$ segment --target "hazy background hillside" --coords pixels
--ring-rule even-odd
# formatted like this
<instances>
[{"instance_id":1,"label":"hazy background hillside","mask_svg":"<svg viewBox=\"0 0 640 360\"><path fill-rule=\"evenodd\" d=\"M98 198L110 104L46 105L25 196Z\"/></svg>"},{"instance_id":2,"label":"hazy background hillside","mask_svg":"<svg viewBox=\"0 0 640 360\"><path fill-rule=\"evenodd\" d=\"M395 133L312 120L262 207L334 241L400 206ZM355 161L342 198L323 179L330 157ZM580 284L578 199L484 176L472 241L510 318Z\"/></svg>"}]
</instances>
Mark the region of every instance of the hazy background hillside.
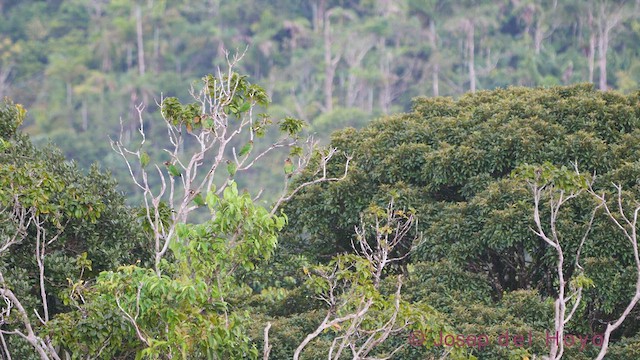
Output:
<instances>
[{"instance_id":1,"label":"hazy background hillside","mask_svg":"<svg viewBox=\"0 0 640 360\"><path fill-rule=\"evenodd\" d=\"M533 86L593 82L601 89L612 88L624 91L636 90L640 81L640 1L548 1L502 0L498 1L342 0L276 1L252 0L224 1L99 0L0 0L0 97L10 97L30 110L25 126L36 142L45 143L50 139L85 168L96 161L113 171L127 193L132 191L122 163L110 149L108 137L117 135L122 117L126 134L135 133L135 105L143 103L148 107L145 118L151 131L165 131L158 119L157 102L161 94L187 99L189 84L224 64L224 50L247 52L238 70L250 76L251 81L266 87L274 103L269 110L274 116L295 116L308 122L321 139L327 139L331 130L348 126L358 127L383 114L407 110L413 97L420 95L455 96L470 91L517 85Z\"/></svg>"}]
</instances>

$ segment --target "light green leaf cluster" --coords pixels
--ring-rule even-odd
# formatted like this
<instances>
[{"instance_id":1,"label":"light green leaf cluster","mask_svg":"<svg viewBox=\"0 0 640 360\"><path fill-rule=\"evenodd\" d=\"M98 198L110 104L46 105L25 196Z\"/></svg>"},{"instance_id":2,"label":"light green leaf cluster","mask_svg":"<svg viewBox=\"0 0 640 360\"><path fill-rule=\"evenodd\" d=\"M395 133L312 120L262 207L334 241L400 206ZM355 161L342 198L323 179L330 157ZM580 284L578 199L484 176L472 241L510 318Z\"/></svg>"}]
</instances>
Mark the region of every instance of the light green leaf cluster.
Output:
<instances>
[{"instance_id":1,"label":"light green leaf cluster","mask_svg":"<svg viewBox=\"0 0 640 360\"><path fill-rule=\"evenodd\" d=\"M117 271L103 272L83 295L88 303L82 304L83 312L93 319L87 322L79 313L64 314L55 321L59 341L77 352L85 346L94 346L108 335L124 339L133 334L124 348L135 349L137 359L163 359L169 356L187 359L198 357L217 359L257 357L257 351L246 333L247 314L233 304L252 293L234 276L237 269L250 270L273 254L277 241L277 235L286 223L286 216L271 215L265 208L255 205L248 193L239 193L235 183L231 183L219 197L212 191L205 197L212 213L212 219L201 224L177 224L176 229L177 240L171 243L172 259L163 261L161 276L152 270L134 265L121 267ZM101 328L102 333L90 332L95 322L105 311L121 317L117 327L107 326ZM64 329L75 329L70 333Z\"/></svg>"}]
</instances>

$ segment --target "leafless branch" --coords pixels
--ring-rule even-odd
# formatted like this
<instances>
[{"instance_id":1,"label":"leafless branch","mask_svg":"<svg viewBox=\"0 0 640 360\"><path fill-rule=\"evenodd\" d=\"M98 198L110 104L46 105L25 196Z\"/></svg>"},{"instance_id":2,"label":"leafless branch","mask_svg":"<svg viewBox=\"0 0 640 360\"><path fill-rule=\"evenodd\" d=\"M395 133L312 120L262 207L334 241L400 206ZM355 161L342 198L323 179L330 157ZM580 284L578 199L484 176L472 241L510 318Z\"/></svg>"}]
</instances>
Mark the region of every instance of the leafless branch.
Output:
<instances>
[{"instance_id":1,"label":"leafless branch","mask_svg":"<svg viewBox=\"0 0 640 360\"><path fill-rule=\"evenodd\" d=\"M141 290L144 284L140 283L138 286L136 296L136 311L134 315L132 315L127 311L123 307L120 302L120 298L116 294L115 298L117 306L122 313L125 317L133 326L136 332L137 337L147 346L151 346L150 345L149 341L142 331L137 323L137 319L139 315L140 309L140 302Z\"/></svg>"},{"instance_id":2,"label":"leafless branch","mask_svg":"<svg viewBox=\"0 0 640 360\"><path fill-rule=\"evenodd\" d=\"M1 330L0 331L5 334L15 334L20 336L28 342L36 351L42 360L48 360L50 359L61 360L48 341L37 336L33 329L26 310L13 291L7 288L3 278L0 273L0 295L6 303L10 303L11 307L15 308L19 315L26 333L24 333L16 329L11 331ZM0 317L0 322L4 322L4 319Z\"/></svg>"},{"instance_id":3,"label":"leafless branch","mask_svg":"<svg viewBox=\"0 0 640 360\"><path fill-rule=\"evenodd\" d=\"M329 274L320 268L313 273L327 283L327 289L320 297L329 307L326 315L315 331L306 336L294 353L294 360L298 359L305 347L325 330L333 329L340 333L333 340L329 350L329 359L336 360L342 357L345 350L350 351L353 359L373 359L370 355L376 347L388 339L391 334L396 334L411 324L405 319L398 325L401 305L402 276L398 276L396 289L386 320L378 328L366 329L363 324L376 300L371 296L364 295L352 289L362 286L357 280L349 281L339 274L345 271L356 271L349 263L339 267L336 263ZM356 228L358 245L352 243L353 248L360 257L370 264L371 272L369 276L374 291L378 291L384 269L391 263L404 257L395 258L390 255L401 242L408 241L407 236L417 224L413 214L396 211L392 200L387 207L385 217L381 219L377 217L372 225L367 226L363 219L360 227ZM390 358L403 347L396 348L386 359ZM336 315L348 308L352 309L342 316ZM371 241L367 241L369 233L367 229L372 231ZM342 289L340 295L335 294L337 289ZM360 299L354 304L355 298Z\"/></svg>"},{"instance_id":4,"label":"leafless branch","mask_svg":"<svg viewBox=\"0 0 640 360\"><path fill-rule=\"evenodd\" d=\"M584 191L580 189L567 194L564 189L556 189L552 183L541 183L540 175L536 173L536 180L529 182L533 196L534 204L533 215L535 226L534 233L555 250L557 256L556 265L556 274L558 278L558 294L554 306L554 328L558 336L558 340L550 344L548 359L553 360L561 359L564 351L564 332L565 326L572 317L579 306L582 296L582 287L578 286L567 295L567 282L564 269L565 255L556 224L561 210L566 203L580 195ZM579 262L579 254L590 231L597 209L595 209L588 224L577 251L575 267L581 269ZM545 231L540 215L541 203L546 196L549 206L549 220L545 225L549 227L549 232ZM572 309L567 313L567 305L573 301Z\"/></svg>"},{"instance_id":5,"label":"leafless branch","mask_svg":"<svg viewBox=\"0 0 640 360\"><path fill-rule=\"evenodd\" d=\"M271 329L271 324L272 323L268 322L264 330L264 345L263 356L263 360L267 360L269 359L269 355L272 347L269 343L269 338L268 336L269 332L270 327Z\"/></svg>"},{"instance_id":6,"label":"leafless branch","mask_svg":"<svg viewBox=\"0 0 640 360\"><path fill-rule=\"evenodd\" d=\"M16 194L5 206L2 211L9 214L9 224L12 229L12 234L4 238L0 249L0 253L7 251L10 247L23 241L28 234L27 230L31 227L35 227L36 248L34 253L38 267L38 277L39 291L42 304L43 316L35 309L31 309L43 326L49 321L48 300L45 285L45 266L46 246L51 244L57 240L64 230L68 222L59 225L54 235L48 234L45 220L41 218L35 208L25 208ZM6 347L4 335L17 335L25 339L36 351L41 359L60 359L48 336L43 338L37 335L34 330L28 315L28 310L24 308L19 298L8 286L0 269L0 296L3 300L4 304L0 312L0 325L4 325L13 308L20 315L22 331L17 328L9 330L5 329L1 330L3 347ZM3 350L10 357L8 349Z\"/></svg>"},{"instance_id":7,"label":"leafless branch","mask_svg":"<svg viewBox=\"0 0 640 360\"><path fill-rule=\"evenodd\" d=\"M285 177L284 184L283 194L276 202L271 211L271 214L275 214L279 208L284 202L289 201L298 192L302 189L309 186L323 182L339 181L345 179L348 173L349 165L352 158L351 156L346 156L345 167L343 174L339 177L327 177L327 164L333 157L338 150L335 148L331 148L326 155L322 157L320 165L316 174L321 171L322 172L322 176L313 180L305 182L299 185L287 194L287 190L289 187L291 176ZM302 167L298 167L297 172L301 172Z\"/></svg>"},{"instance_id":8,"label":"leafless branch","mask_svg":"<svg viewBox=\"0 0 640 360\"><path fill-rule=\"evenodd\" d=\"M2 347L4 356L6 356L6 360L12 360L12 358L7 345L4 336L4 334L1 330L0 333L0 342L2 343Z\"/></svg>"},{"instance_id":9,"label":"leafless branch","mask_svg":"<svg viewBox=\"0 0 640 360\"><path fill-rule=\"evenodd\" d=\"M607 216L617 228L621 230L625 237L630 243L634 258L636 274L636 281L634 294L625 308L618 318L614 321L607 324L604 334L603 344L596 359L603 359L607 353L610 340L611 333L621 326L640 300L640 260L637 236L638 214L640 211L640 206L637 202L632 213L632 219L629 219L624 208L624 203L622 195L623 191L622 186L618 184L613 184L616 191L616 198L615 205L617 208L617 212L612 211L608 203L604 193L597 193L590 185L588 190L591 195L595 197ZM622 218L622 222L618 221L618 217Z\"/></svg>"},{"instance_id":10,"label":"leafless branch","mask_svg":"<svg viewBox=\"0 0 640 360\"><path fill-rule=\"evenodd\" d=\"M216 77L211 84L207 77L202 88L191 87L190 92L200 110L198 126L186 125L167 118L165 113L161 111L167 130L168 146L163 150L170 158L164 165L168 171L164 171L159 164L152 164L160 184L159 189L153 188L150 182L150 174L144 166L149 160L148 156L142 149L146 139L143 115L144 104L137 106L137 118L141 139L132 151L124 143L123 126L121 121L121 133L118 139L112 142L112 149L123 158L135 185L142 190L146 212L146 220L151 226L155 248L155 271L160 274L159 265L175 238L176 224L187 222L191 213L198 207L193 201L198 196L202 196L214 188L214 181L221 180L215 190L217 195L221 194L237 174L247 171L272 152L282 148L288 148L298 144L298 139L283 137L271 144L260 150L252 149L239 156L233 144L243 140L251 144L257 137L257 127L267 125L254 117L255 102L236 120L232 120L226 109L234 100L241 81L234 74L234 68L245 53L232 56L225 52L228 66L226 70L218 68ZM336 181L343 178L334 178L326 176L326 164L334 154L334 150L322 161L323 177L301 185L292 191L288 188L290 176L286 178L283 193L272 209L273 215L283 202L288 200L297 192L304 187L324 181ZM307 153L300 156L298 170L301 171L308 163L314 148L310 145ZM171 211L170 218L162 221L160 208L164 202ZM185 152L185 140L188 136L196 143ZM230 173L224 179L220 175L220 167L226 168ZM157 104L161 109L165 104L166 98L161 98ZM212 126L203 126L205 121ZM310 138L307 143L313 143Z\"/></svg>"}]
</instances>

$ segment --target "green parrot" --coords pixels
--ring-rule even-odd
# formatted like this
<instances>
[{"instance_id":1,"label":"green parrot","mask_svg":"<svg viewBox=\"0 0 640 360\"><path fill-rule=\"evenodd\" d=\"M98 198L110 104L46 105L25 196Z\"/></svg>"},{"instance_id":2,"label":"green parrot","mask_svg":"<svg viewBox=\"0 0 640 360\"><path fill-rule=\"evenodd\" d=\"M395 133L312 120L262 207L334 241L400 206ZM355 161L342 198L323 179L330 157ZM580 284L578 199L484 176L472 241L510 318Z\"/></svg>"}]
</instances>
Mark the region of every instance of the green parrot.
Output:
<instances>
[{"instance_id":1,"label":"green parrot","mask_svg":"<svg viewBox=\"0 0 640 360\"><path fill-rule=\"evenodd\" d=\"M215 125L214 120L208 117L207 116L202 122L203 127L207 129L213 129L214 125Z\"/></svg>"},{"instance_id":2,"label":"green parrot","mask_svg":"<svg viewBox=\"0 0 640 360\"><path fill-rule=\"evenodd\" d=\"M175 165L170 163L171 162L165 162L164 164L166 165L171 176L177 177L181 176L181 173Z\"/></svg>"},{"instance_id":3,"label":"green parrot","mask_svg":"<svg viewBox=\"0 0 640 360\"><path fill-rule=\"evenodd\" d=\"M227 169L230 176L233 177L235 174L237 170L237 166L236 163L231 161L227 160Z\"/></svg>"},{"instance_id":4,"label":"green parrot","mask_svg":"<svg viewBox=\"0 0 640 360\"><path fill-rule=\"evenodd\" d=\"M150 162L150 158L148 154L147 153L143 151L140 155L140 161L142 168L145 168L148 164Z\"/></svg>"},{"instance_id":5,"label":"green parrot","mask_svg":"<svg viewBox=\"0 0 640 360\"><path fill-rule=\"evenodd\" d=\"M238 155L241 157L247 155L252 149L253 145L253 141L251 139L247 144L243 146Z\"/></svg>"},{"instance_id":6,"label":"green parrot","mask_svg":"<svg viewBox=\"0 0 640 360\"><path fill-rule=\"evenodd\" d=\"M196 205L200 206L204 206L205 204L205 202L201 194L202 193L197 193L199 194L196 194L193 200Z\"/></svg>"},{"instance_id":7,"label":"green parrot","mask_svg":"<svg viewBox=\"0 0 640 360\"><path fill-rule=\"evenodd\" d=\"M294 171L295 169L295 167L293 163L290 158L288 158L285 160L284 169L285 174L290 176Z\"/></svg>"}]
</instances>

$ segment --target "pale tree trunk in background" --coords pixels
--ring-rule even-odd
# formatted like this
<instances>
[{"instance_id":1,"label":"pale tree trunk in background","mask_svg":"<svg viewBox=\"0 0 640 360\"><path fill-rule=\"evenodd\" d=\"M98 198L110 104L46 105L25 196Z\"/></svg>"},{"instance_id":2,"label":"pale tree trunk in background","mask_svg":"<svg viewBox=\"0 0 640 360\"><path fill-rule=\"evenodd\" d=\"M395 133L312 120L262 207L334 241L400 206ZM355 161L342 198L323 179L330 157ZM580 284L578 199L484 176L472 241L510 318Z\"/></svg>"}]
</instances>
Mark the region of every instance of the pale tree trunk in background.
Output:
<instances>
[{"instance_id":1,"label":"pale tree trunk in background","mask_svg":"<svg viewBox=\"0 0 640 360\"><path fill-rule=\"evenodd\" d=\"M109 33L109 27L105 25L105 19L103 7L105 5L102 1L96 0L92 0L85 5L90 14L90 25L93 30L89 31L95 31L100 34L99 39L94 45L93 49L101 60L101 71L105 73L112 71L112 61L110 52L111 42L117 42L116 36Z\"/></svg>"},{"instance_id":2,"label":"pale tree trunk in background","mask_svg":"<svg viewBox=\"0 0 640 360\"><path fill-rule=\"evenodd\" d=\"M534 35L534 52L537 56L540 52L542 47L542 45L544 38L544 32L542 28L543 20L542 15L538 20L536 26L535 32Z\"/></svg>"},{"instance_id":3,"label":"pale tree trunk in background","mask_svg":"<svg viewBox=\"0 0 640 360\"><path fill-rule=\"evenodd\" d=\"M345 61L349 67L347 82L347 91L345 105L347 107L354 107L357 99L362 87L358 87L358 80L355 71L361 68L362 61L375 44L375 39L371 36L364 36L360 33L356 33L354 38L350 40L344 49L344 57Z\"/></svg>"},{"instance_id":4,"label":"pale tree trunk in background","mask_svg":"<svg viewBox=\"0 0 640 360\"><path fill-rule=\"evenodd\" d=\"M435 24L436 23L432 20L429 25L429 33L430 43L433 50L434 56L435 58L432 65L432 78L433 96L435 97L439 96L439 72L440 68L438 54L437 38L437 34Z\"/></svg>"},{"instance_id":5,"label":"pale tree trunk in background","mask_svg":"<svg viewBox=\"0 0 640 360\"><path fill-rule=\"evenodd\" d=\"M320 0L311 4L312 8L313 28L315 33L319 33L323 27L324 17L326 6L326 0Z\"/></svg>"},{"instance_id":6,"label":"pale tree trunk in background","mask_svg":"<svg viewBox=\"0 0 640 360\"><path fill-rule=\"evenodd\" d=\"M633 16L636 10L627 9L622 5L612 11L608 11L606 4L608 3L602 2L598 10L598 19L597 23L598 27L598 36L599 68L600 72L599 85L599 89L604 91L608 89L607 80L607 56L611 31L615 29L626 17Z\"/></svg>"},{"instance_id":7,"label":"pale tree trunk in background","mask_svg":"<svg viewBox=\"0 0 640 360\"><path fill-rule=\"evenodd\" d=\"M101 47L97 50L100 51L102 55L101 68L102 72L111 72L113 65L111 57L109 53L109 45L108 43L109 39L107 34L103 34L102 37L101 44L98 46Z\"/></svg>"},{"instance_id":8,"label":"pale tree trunk in background","mask_svg":"<svg viewBox=\"0 0 640 360\"><path fill-rule=\"evenodd\" d=\"M470 91L475 93L476 89L476 83L475 60L474 28L474 24L467 19L465 24L467 36L468 63L468 67L470 84Z\"/></svg>"},{"instance_id":9,"label":"pale tree trunk in background","mask_svg":"<svg viewBox=\"0 0 640 360\"><path fill-rule=\"evenodd\" d=\"M588 16L588 23L590 31L588 61L589 75L588 79L589 83L593 83L594 81L595 60L596 38L596 33L594 30L594 21L592 11L593 10L589 9Z\"/></svg>"},{"instance_id":10,"label":"pale tree trunk in background","mask_svg":"<svg viewBox=\"0 0 640 360\"><path fill-rule=\"evenodd\" d=\"M382 80L382 85L380 89L379 98L379 105L381 110L384 114L388 114L390 109L391 101L391 81L390 60L391 56L386 48L385 42L385 38L380 38L379 41L378 48L380 52L379 59L379 68Z\"/></svg>"},{"instance_id":11,"label":"pale tree trunk in background","mask_svg":"<svg viewBox=\"0 0 640 360\"><path fill-rule=\"evenodd\" d=\"M332 10L328 10L324 16L324 29L323 33L324 47L325 79L324 80L324 95L325 99L324 108L324 112L331 112L333 109L333 82L336 69L341 57L340 54L332 55L332 46L333 40L331 34L330 18L332 14Z\"/></svg>"},{"instance_id":12,"label":"pale tree trunk in background","mask_svg":"<svg viewBox=\"0 0 640 360\"><path fill-rule=\"evenodd\" d=\"M143 41L142 22L141 9L139 5L136 8L136 23L137 45L138 65L139 75L143 76L145 73L144 45Z\"/></svg>"},{"instance_id":13,"label":"pale tree trunk in background","mask_svg":"<svg viewBox=\"0 0 640 360\"><path fill-rule=\"evenodd\" d=\"M0 68L0 99L1 99L8 95L8 85L7 80L9 76L11 71L11 67L8 67L4 68Z\"/></svg>"},{"instance_id":14,"label":"pale tree trunk in background","mask_svg":"<svg viewBox=\"0 0 640 360\"><path fill-rule=\"evenodd\" d=\"M83 131L87 131L89 126L88 123L89 123L88 108L86 99L85 98L82 102L82 129Z\"/></svg>"},{"instance_id":15,"label":"pale tree trunk in background","mask_svg":"<svg viewBox=\"0 0 640 360\"><path fill-rule=\"evenodd\" d=\"M162 61L160 47L160 30L158 26L154 26L154 57L153 72L157 74L159 74L161 70L161 63Z\"/></svg>"},{"instance_id":16,"label":"pale tree trunk in background","mask_svg":"<svg viewBox=\"0 0 640 360\"><path fill-rule=\"evenodd\" d=\"M133 67L133 46L132 44L128 42L126 45L125 50L126 48L126 58L127 72L131 70Z\"/></svg>"},{"instance_id":17,"label":"pale tree trunk in background","mask_svg":"<svg viewBox=\"0 0 640 360\"><path fill-rule=\"evenodd\" d=\"M135 10L136 22L137 55L138 69L139 76L144 76L146 72L143 31L141 9L140 5L137 5ZM148 88L141 84L134 88L130 94L131 104L131 108L134 118L138 107L141 103L146 106L149 103ZM134 129L134 122L132 122L129 135L133 134L138 129Z\"/></svg>"},{"instance_id":18,"label":"pale tree trunk in background","mask_svg":"<svg viewBox=\"0 0 640 360\"><path fill-rule=\"evenodd\" d=\"M609 33L606 28L602 30L605 30L601 32L598 40L599 62L599 68L600 72L599 81L599 86L600 90L607 90L607 73L606 75L607 61L606 57L608 50L608 41Z\"/></svg>"},{"instance_id":19,"label":"pale tree trunk in background","mask_svg":"<svg viewBox=\"0 0 640 360\"><path fill-rule=\"evenodd\" d=\"M595 59L596 37L596 35L591 35L589 41L589 54L588 58L589 72L589 77L588 81L591 83L595 82L594 81Z\"/></svg>"},{"instance_id":20,"label":"pale tree trunk in background","mask_svg":"<svg viewBox=\"0 0 640 360\"><path fill-rule=\"evenodd\" d=\"M66 84L66 102L68 114L67 113L69 125L70 128L73 128L73 89L71 81L66 81L65 86Z\"/></svg>"},{"instance_id":21,"label":"pale tree trunk in background","mask_svg":"<svg viewBox=\"0 0 640 360\"><path fill-rule=\"evenodd\" d=\"M439 96L439 72L440 68L438 63L435 63L432 70L432 80L433 86L432 84L433 92L433 96L435 97Z\"/></svg>"},{"instance_id":22,"label":"pale tree trunk in background","mask_svg":"<svg viewBox=\"0 0 640 360\"><path fill-rule=\"evenodd\" d=\"M543 46L544 40L551 36L556 29L560 26L561 22L562 21L558 21L558 17L552 14L558 10L558 2L559 1L555 0L552 5L551 9L549 9L545 14L545 8L542 6L536 6L535 10L538 14L534 36L534 54L539 55ZM551 14L551 21L546 15ZM545 25L549 27L545 32Z\"/></svg>"}]
</instances>

